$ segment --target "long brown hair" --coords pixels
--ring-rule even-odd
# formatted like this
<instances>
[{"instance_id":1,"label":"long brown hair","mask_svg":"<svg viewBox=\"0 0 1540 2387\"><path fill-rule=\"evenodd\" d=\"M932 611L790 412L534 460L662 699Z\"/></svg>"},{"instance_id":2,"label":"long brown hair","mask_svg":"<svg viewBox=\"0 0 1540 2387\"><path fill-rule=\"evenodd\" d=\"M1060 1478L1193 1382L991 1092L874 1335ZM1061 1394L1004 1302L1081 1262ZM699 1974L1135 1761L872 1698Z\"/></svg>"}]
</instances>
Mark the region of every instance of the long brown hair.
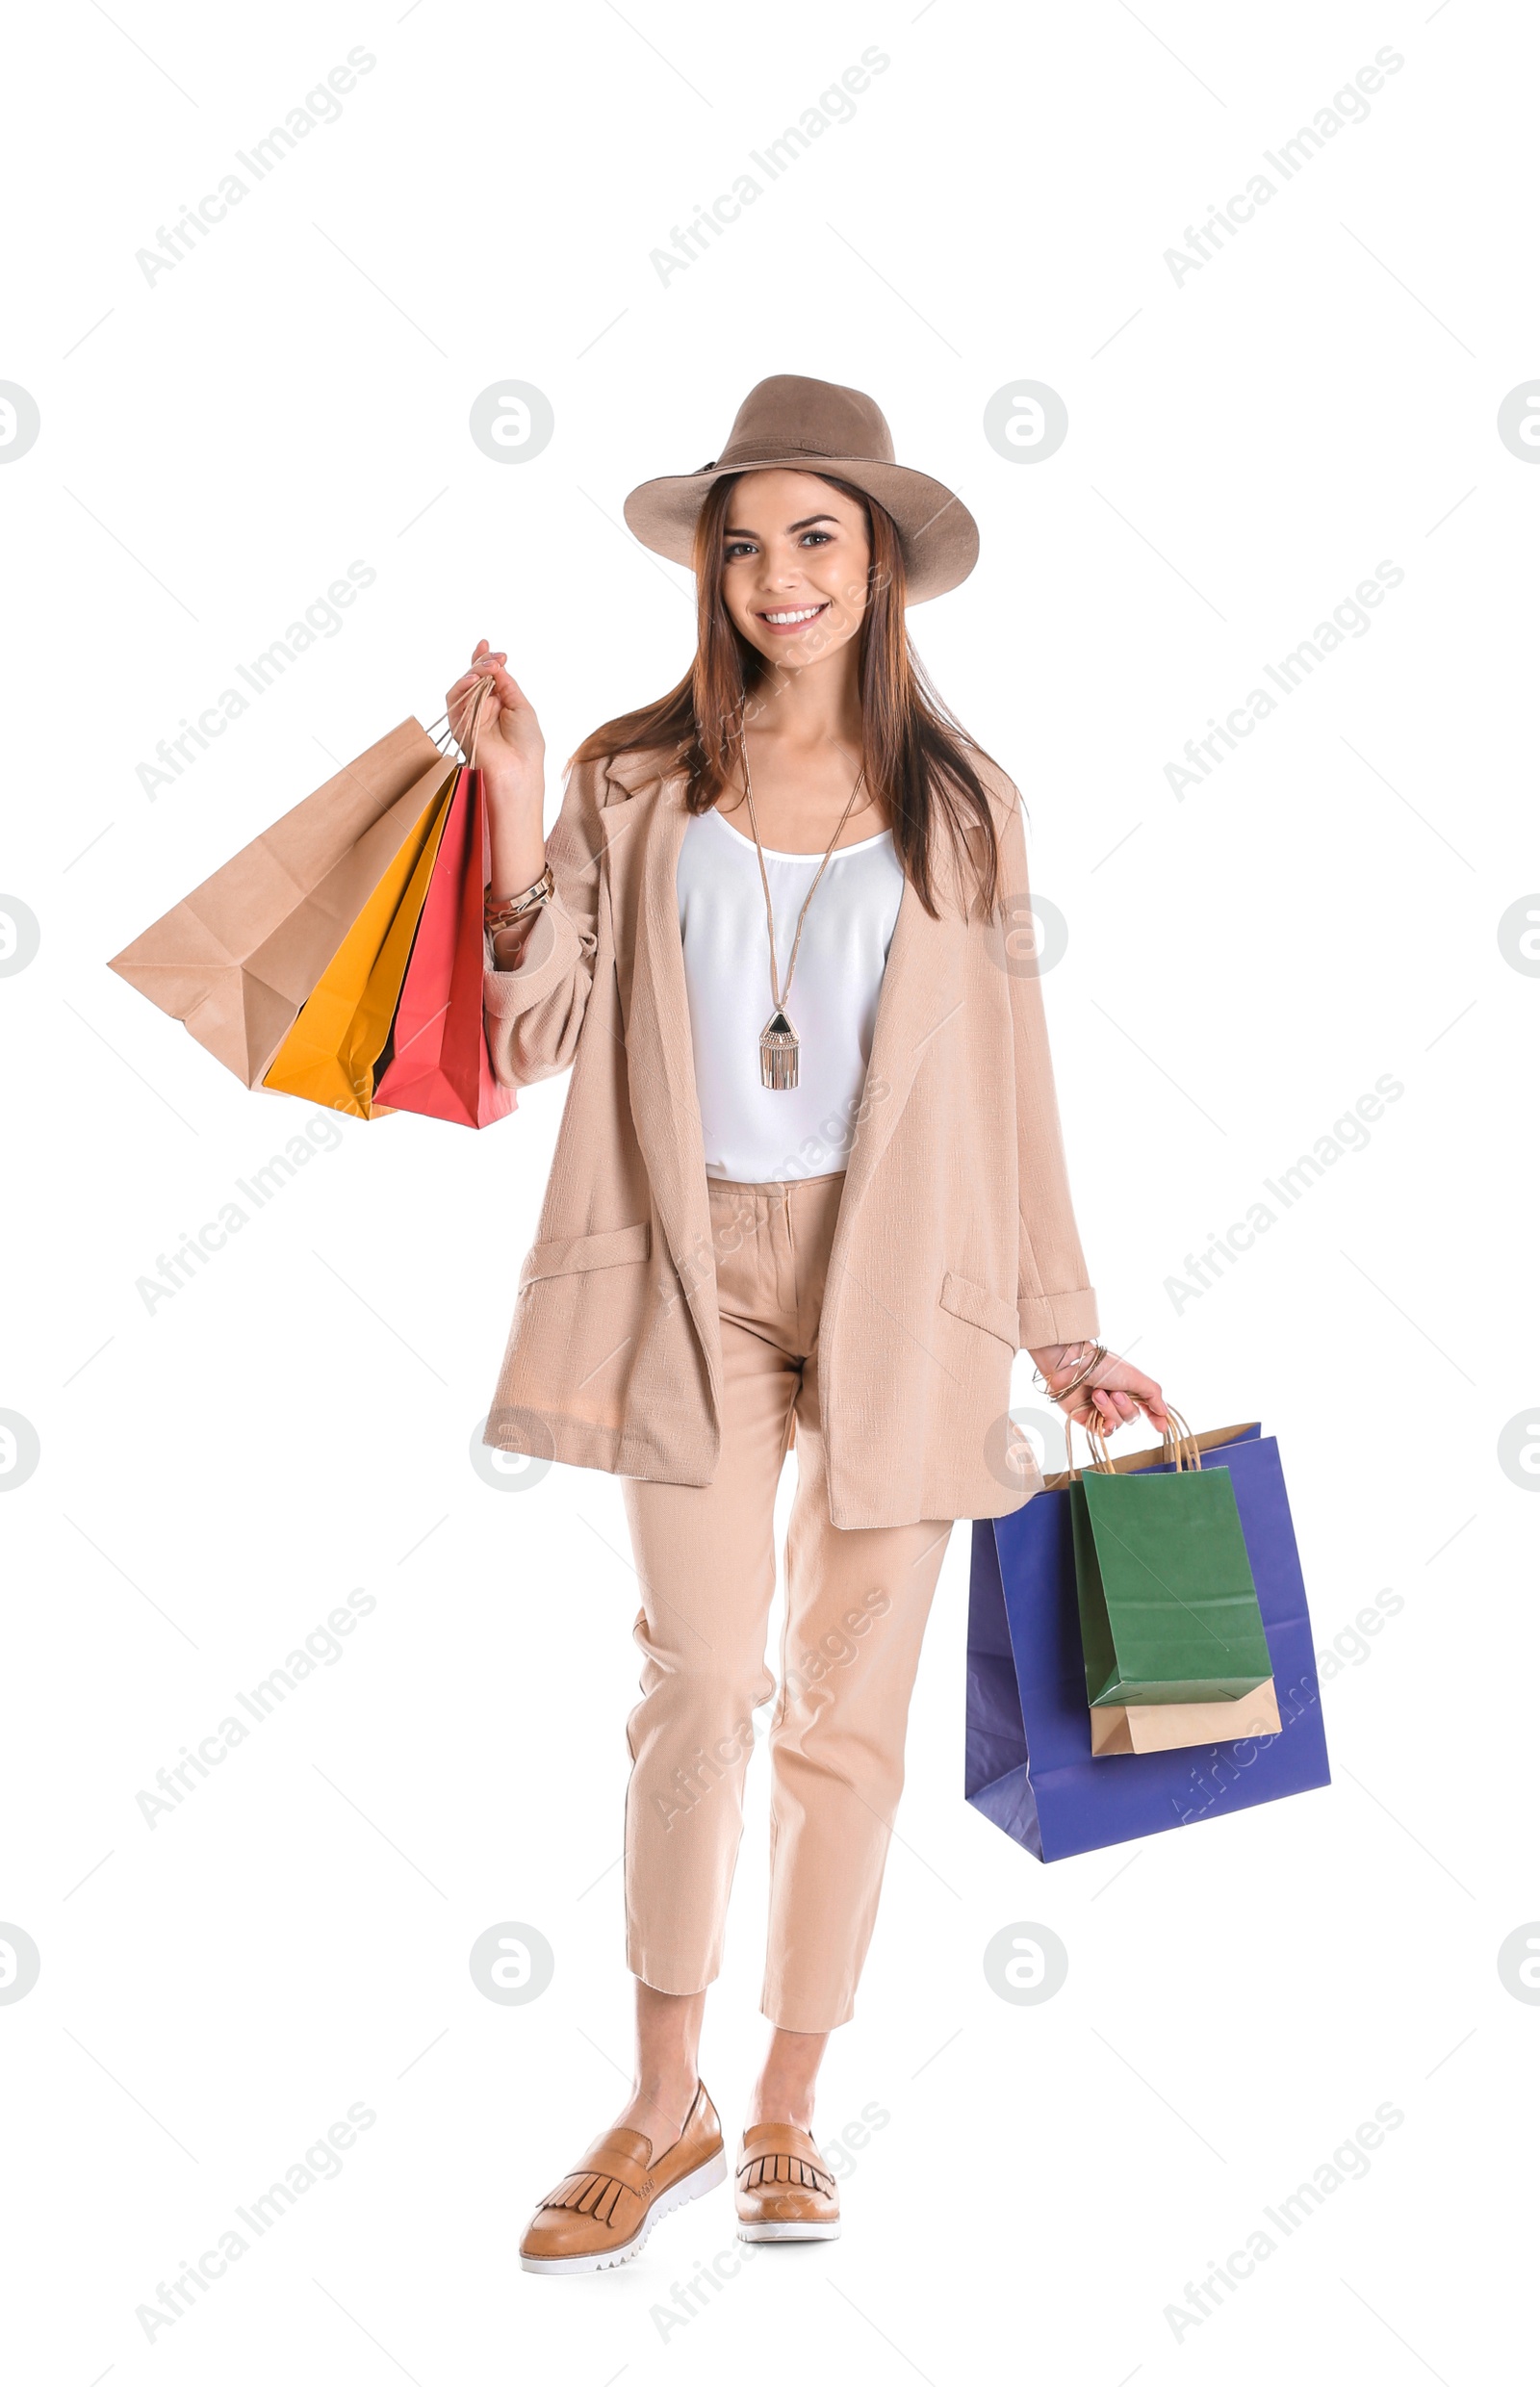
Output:
<instances>
[{"instance_id":1,"label":"long brown hair","mask_svg":"<svg viewBox=\"0 0 1540 2387\"><path fill-rule=\"evenodd\" d=\"M999 849L991 802L971 757L988 758L951 714L932 685L909 640L905 620L906 567L897 525L883 504L832 474L815 474L864 509L870 553L867 604L859 634L858 669L867 783L886 804L899 860L930 915L936 917L932 859L937 818L944 819L955 852L976 873L986 917L992 913L998 895ZM695 526L695 564L698 597L698 645L690 669L666 695L605 723L580 745L574 762L656 748L664 748L687 774L686 806L693 814L709 810L732 779L746 708L772 666L738 631L725 603L723 527L737 474L714 482Z\"/></svg>"}]
</instances>

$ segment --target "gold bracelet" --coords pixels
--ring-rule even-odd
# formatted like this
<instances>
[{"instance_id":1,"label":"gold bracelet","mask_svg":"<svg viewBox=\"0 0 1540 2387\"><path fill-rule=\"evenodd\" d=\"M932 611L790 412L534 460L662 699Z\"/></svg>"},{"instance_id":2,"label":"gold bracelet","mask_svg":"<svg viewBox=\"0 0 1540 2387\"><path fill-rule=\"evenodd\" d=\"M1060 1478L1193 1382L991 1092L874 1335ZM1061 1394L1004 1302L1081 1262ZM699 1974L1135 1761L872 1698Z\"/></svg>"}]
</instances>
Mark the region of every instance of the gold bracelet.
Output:
<instances>
[{"instance_id":1,"label":"gold bracelet","mask_svg":"<svg viewBox=\"0 0 1540 2387\"><path fill-rule=\"evenodd\" d=\"M1084 1363L1087 1351L1095 1349L1094 1344L1088 1338L1080 1338L1071 1343L1064 1343L1058 1346L1061 1356L1057 1364L1062 1366L1067 1364L1071 1369L1079 1367ZM1051 1390L1048 1378L1040 1368L1035 1365L1035 1380L1046 1393ZM1072 1352L1074 1357L1065 1357Z\"/></svg>"},{"instance_id":2,"label":"gold bracelet","mask_svg":"<svg viewBox=\"0 0 1540 2387\"><path fill-rule=\"evenodd\" d=\"M1065 1354L1074 1350L1077 1356L1066 1364L1079 1366L1087 1348L1087 1339L1081 1338L1073 1343L1062 1343L1056 1347L1061 1354L1058 1365L1065 1364ZM1034 1380L1045 1393L1050 1390L1048 1379L1035 1360L1034 1367Z\"/></svg>"},{"instance_id":3,"label":"gold bracelet","mask_svg":"<svg viewBox=\"0 0 1540 2387\"><path fill-rule=\"evenodd\" d=\"M515 924L531 911L547 903L554 893L553 872L548 862L539 879L527 889L516 897L496 899L488 892L484 899L484 921L488 935Z\"/></svg>"},{"instance_id":4,"label":"gold bracelet","mask_svg":"<svg viewBox=\"0 0 1540 2387\"><path fill-rule=\"evenodd\" d=\"M1093 1347L1091 1358L1081 1366L1081 1372L1062 1387L1051 1390L1051 1397L1060 1403L1089 1381L1097 1366L1110 1355L1105 1348L1096 1342Z\"/></svg>"}]
</instances>

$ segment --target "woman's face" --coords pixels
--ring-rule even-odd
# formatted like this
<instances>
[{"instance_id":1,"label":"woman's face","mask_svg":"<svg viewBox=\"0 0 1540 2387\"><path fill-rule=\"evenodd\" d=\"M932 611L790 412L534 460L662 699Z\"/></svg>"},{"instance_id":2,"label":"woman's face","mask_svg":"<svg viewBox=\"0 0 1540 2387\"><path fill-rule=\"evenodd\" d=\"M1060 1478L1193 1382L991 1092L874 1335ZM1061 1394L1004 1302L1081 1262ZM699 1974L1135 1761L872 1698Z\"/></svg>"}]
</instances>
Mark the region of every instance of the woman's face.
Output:
<instances>
[{"instance_id":1,"label":"woman's face","mask_svg":"<svg viewBox=\"0 0 1540 2387\"><path fill-rule=\"evenodd\" d=\"M867 605L869 545L862 507L824 480L793 470L776 469L745 474L730 494L723 527L723 592L730 614L740 632L761 654L778 665L798 668L825 660L858 633Z\"/></svg>"}]
</instances>

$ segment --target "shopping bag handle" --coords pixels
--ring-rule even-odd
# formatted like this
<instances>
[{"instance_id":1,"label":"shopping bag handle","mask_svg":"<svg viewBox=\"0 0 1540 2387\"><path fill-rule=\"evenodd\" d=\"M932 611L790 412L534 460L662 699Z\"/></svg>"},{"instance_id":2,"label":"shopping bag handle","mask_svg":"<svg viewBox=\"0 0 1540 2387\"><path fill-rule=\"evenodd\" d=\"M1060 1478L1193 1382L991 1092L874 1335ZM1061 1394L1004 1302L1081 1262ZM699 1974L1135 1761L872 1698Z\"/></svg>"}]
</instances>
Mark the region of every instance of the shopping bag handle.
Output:
<instances>
[{"instance_id":1,"label":"shopping bag handle","mask_svg":"<svg viewBox=\"0 0 1540 2387\"><path fill-rule=\"evenodd\" d=\"M1169 1424L1163 1432L1160 1463L1173 1465L1178 1473L1201 1470L1201 1454L1192 1430L1179 1411L1168 1402L1167 1411ZM1082 1423L1091 1455L1091 1466L1095 1472L1117 1473L1107 1451L1105 1435L1100 1419L1091 1411Z\"/></svg>"},{"instance_id":2,"label":"shopping bag handle","mask_svg":"<svg viewBox=\"0 0 1540 2387\"><path fill-rule=\"evenodd\" d=\"M440 715L426 732L444 751L448 743L457 747L466 768L475 769L475 749L486 698L494 684L493 678L489 675L478 680L471 700L471 708L467 717L468 738L457 740L449 727L448 714Z\"/></svg>"}]
</instances>

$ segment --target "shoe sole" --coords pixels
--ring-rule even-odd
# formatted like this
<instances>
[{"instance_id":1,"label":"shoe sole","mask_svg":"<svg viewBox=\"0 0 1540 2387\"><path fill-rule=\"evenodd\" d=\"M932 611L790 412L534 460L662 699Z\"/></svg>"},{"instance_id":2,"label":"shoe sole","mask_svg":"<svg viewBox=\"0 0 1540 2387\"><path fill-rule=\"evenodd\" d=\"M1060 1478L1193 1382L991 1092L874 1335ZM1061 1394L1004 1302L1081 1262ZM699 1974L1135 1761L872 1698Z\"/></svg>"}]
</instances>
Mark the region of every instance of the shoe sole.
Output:
<instances>
[{"instance_id":1,"label":"shoe sole","mask_svg":"<svg viewBox=\"0 0 1540 2387\"><path fill-rule=\"evenodd\" d=\"M761 2243L832 2240L840 2237L841 2225L838 2220L830 2222L793 2221L739 2222L736 2233L739 2239L751 2243Z\"/></svg>"},{"instance_id":2,"label":"shoe sole","mask_svg":"<svg viewBox=\"0 0 1540 2387\"><path fill-rule=\"evenodd\" d=\"M725 2146L707 2162L683 2175L651 2205L639 2230L625 2245L614 2249L583 2255L561 2257L542 2257L520 2253L521 2268L531 2272L556 2274L592 2272L621 2266L640 2252L655 2223L671 2212L722 2184L728 2176Z\"/></svg>"}]
</instances>

